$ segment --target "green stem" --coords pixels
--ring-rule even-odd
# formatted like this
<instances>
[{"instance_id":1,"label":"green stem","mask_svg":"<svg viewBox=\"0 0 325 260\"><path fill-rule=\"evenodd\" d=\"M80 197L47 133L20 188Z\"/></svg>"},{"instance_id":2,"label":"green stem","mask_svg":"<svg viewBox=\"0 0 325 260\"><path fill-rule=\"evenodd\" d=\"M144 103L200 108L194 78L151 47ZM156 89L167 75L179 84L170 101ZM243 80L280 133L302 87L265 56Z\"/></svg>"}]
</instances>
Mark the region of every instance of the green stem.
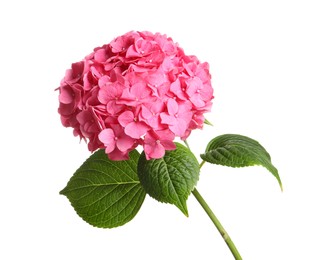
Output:
<instances>
[{"instance_id":1,"label":"green stem","mask_svg":"<svg viewBox=\"0 0 325 260\"><path fill-rule=\"evenodd\" d=\"M187 141L188 140L185 140L183 141L189 150L191 150L189 145Z\"/></svg>"},{"instance_id":2,"label":"green stem","mask_svg":"<svg viewBox=\"0 0 325 260\"><path fill-rule=\"evenodd\" d=\"M192 193L203 208L214 224L225 241L228 247L236 260L241 260L242 258L239 253L235 245L226 231L220 222L214 214L208 205L200 194L197 190L196 187L192 192Z\"/></svg>"},{"instance_id":3,"label":"green stem","mask_svg":"<svg viewBox=\"0 0 325 260\"><path fill-rule=\"evenodd\" d=\"M200 170L206 161L203 160L200 164L199 167Z\"/></svg>"}]
</instances>

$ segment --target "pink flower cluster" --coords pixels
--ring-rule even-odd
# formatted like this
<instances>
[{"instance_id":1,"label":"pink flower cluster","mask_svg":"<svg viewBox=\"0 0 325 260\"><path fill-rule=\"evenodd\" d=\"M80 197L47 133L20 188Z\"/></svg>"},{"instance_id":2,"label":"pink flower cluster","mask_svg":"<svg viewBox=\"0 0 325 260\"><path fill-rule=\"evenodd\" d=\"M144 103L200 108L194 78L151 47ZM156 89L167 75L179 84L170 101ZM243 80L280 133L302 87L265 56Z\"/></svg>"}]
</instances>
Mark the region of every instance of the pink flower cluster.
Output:
<instances>
[{"instance_id":1,"label":"pink flower cluster","mask_svg":"<svg viewBox=\"0 0 325 260\"><path fill-rule=\"evenodd\" d=\"M203 114L211 109L213 94L210 78L208 63L200 63L196 56L189 56L170 38L165 35L131 31L115 39L111 43L95 48L93 52L81 61L73 64L67 71L59 87L59 112L62 124L66 127L72 127L75 135L88 141L88 148L91 152L103 147L111 160L121 160L128 159L128 153L139 145L143 146L147 159L164 157L165 150L172 150L176 148L173 140L177 137L185 140L194 128L202 128L204 121Z\"/></svg>"}]
</instances>

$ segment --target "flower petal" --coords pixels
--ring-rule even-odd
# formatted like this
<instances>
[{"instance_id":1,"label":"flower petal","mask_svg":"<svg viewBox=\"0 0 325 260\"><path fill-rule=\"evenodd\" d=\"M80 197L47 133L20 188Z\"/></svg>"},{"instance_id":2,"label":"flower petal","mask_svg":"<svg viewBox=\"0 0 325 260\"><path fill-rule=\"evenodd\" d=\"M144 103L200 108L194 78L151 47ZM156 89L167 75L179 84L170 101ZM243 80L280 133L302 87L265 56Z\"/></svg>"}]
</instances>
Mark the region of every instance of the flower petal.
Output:
<instances>
[{"instance_id":1,"label":"flower petal","mask_svg":"<svg viewBox=\"0 0 325 260\"><path fill-rule=\"evenodd\" d=\"M176 113L177 115L178 109L178 104L175 99L171 98L169 99L168 99L167 103L167 107L169 115L174 116Z\"/></svg>"},{"instance_id":2,"label":"flower petal","mask_svg":"<svg viewBox=\"0 0 325 260\"><path fill-rule=\"evenodd\" d=\"M64 104L68 104L72 103L74 99L73 90L69 87L62 87L60 93L59 97L59 101Z\"/></svg>"},{"instance_id":3,"label":"flower petal","mask_svg":"<svg viewBox=\"0 0 325 260\"><path fill-rule=\"evenodd\" d=\"M108 153L112 152L115 148L115 135L112 129L108 128L101 131L98 136L99 139L105 146L106 147L105 152Z\"/></svg>"},{"instance_id":4,"label":"flower petal","mask_svg":"<svg viewBox=\"0 0 325 260\"><path fill-rule=\"evenodd\" d=\"M117 147L120 151L125 152L127 151L134 146L135 142L135 140L126 135L122 135L124 136L119 137L116 142L116 145Z\"/></svg>"},{"instance_id":5,"label":"flower petal","mask_svg":"<svg viewBox=\"0 0 325 260\"><path fill-rule=\"evenodd\" d=\"M133 138L138 139L146 133L149 128L145 123L141 122L130 122L125 128L125 133L129 136Z\"/></svg>"},{"instance_id":6,"label":"flower petal","mask_svg":"<svg viewBox=\"0 0 325 260\"><path fill-rule=\"evenodd\" d=\"M127 111L123 112L123 113L119 115L118 120L118 121L121 125L121 126L125 127L129 124L134 121L134 116L133 112L129 111Z\"/></svg>"}]
</instances>

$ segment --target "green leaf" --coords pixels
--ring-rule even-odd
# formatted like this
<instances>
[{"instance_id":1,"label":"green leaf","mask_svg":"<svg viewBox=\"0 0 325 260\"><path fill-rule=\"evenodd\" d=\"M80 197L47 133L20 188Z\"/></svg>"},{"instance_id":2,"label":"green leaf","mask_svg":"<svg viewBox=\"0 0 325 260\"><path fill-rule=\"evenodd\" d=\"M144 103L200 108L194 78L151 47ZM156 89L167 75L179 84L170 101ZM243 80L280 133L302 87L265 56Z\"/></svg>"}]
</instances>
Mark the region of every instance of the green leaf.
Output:
<instances>
[{"instance_id":1,"label":"green leaf","mask_svg":"<svg viewBox=\"0 0 325 260\"><path fill-rule=\"evenodd\" d=\"M232 134L226 134L217 137L211 140L207 146L205 153L201 154L201 158L205 161L211 163L225 166L236 167L241 167L259 165L263 166L271 172L277 179L282 191L282 185L278 171L271 162L271 158L269 154L264 147L260 145L257 141L245 136Z\"/></svg>"},{"instance_id":2,"label":"green leaf","mask_svg":"<svg viewBox=\"0 0 325 260\"><path fill-rule=\"evenodd\" d=\"M98 150L85 161L72 177L65 188L60 193L68 198L78 215L84 220L93 226L105 228L111 228L123 225L133 219L139 210L144 200L146 194L142 186L139 181L137 174L137 164L140 154L135 150L130 153L130 159L123 161L110 161L103 150Z\"/></svg>"},{"instance_id":3,"label":"green leaf","mask_svg":"<svg viewBox=\"0 0 325 260\"><path fill-rule=\"evenodd\" d=\"M204 120L204 124L206 124L212 126L214 125L205 118Z\"/></svg>"},{"instance_id":4,"label":"green leaf","mask_svg":"<svg viewBox=\"0 0 325 260\"><path fill-rule=\"evenodd\" d=\"M187 217L188 215L186 201L191 192L194 188L199 178L199 165L197 159L189 149L178 143L176 143L177 149L172 151L167 151L164 157L160 159L147 160L144 153L141 154L138 165L138 175L141 183L148 194L158 201L173 204L179 208Z\"/></svg>"}]
</instances>

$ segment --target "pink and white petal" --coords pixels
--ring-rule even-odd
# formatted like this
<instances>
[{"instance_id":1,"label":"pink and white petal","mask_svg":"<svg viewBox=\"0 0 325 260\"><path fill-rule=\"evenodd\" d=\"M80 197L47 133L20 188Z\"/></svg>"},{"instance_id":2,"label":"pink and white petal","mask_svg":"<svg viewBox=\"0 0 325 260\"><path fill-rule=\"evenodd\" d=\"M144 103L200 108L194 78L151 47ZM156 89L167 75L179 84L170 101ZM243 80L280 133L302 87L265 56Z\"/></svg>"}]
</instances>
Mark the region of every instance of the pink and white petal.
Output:
<instances>
[{"instance_id":1,"label":"pink and white petal","mask_svg":"<svg viewBox=\"0 0 325 260\"><path fill-rule=\"evenodd\" d=\"M98 86L101 88L105 86L106 84L110 82L110 77L106 75L102 76L98 81Z\"/></svg>"},{"instance_id":2,"label":"pink and white petal","mask_svg":"<svg viewBox=\"0 0 325 260\"><path fill-rule=\"evenodd\" d=\"M151 109L154 113L159 113L163 111L165 107L165 104L161 101L158 99L157 99L152 103L150 104L152 104Z\"/></svg>"},{"instance_id":3,"label":"pink and white petal","mask_svg":"<svg viewBox=\"0 0 325 260\"><path fill-rule=\"evenodd\" d=\"M154 130L159 130L164 128L164 127L161 123L161 121L159 115L156 115L152 117L147 120L146 123Z\"/></svg>"},{"instance_id":4,"label":"pink and white petal","mask_svg":"<svg viewBox=\"0 0 325 260\"><path fill-rule=\"evenodd\" d=\"M69 87L62 87L60 88L59 101L64 104L68 104L72 103L73 99L73 90Z\"/></svg>"},{"instance_id":5,"label":"pink and white petal","mask_svg":"<svg viewBox=\"0 0 325 260\"><path fill-rule=\"evenodd\" d=\"M153 159L158 159L162 158L165 154L165 148L159 143L157 143L152 150L150 154L148 154L149 157Z\"/></svg>"},{"instance_id":6,"label":"pink and white petal","mask_svg":"<svg viewBox=\"0 0 325 260\"><path fill-rule=\"evenodd\" d=\"M190 97L190 101L192 102L194 106L198 108L203 107L205 106L205 102L202 99L200 94L195 94Z\"/></svg>"},{"instance_id":7,"label":"pink and white petal","mask_svg":"<svg viewBox=\"0 0 325 260\"><path fill-rule=\"evenodd\" d=\"M165 82L167 81L165 73L161 70L163 69L159 69L153 73L150 73L146 78L147 82L151 85L157 87L161 85Z\"/></svg>"},{"instance_id":8,"label":"pink and white petal","mask_svg":"<svg viewBox=\"0 0 325 260\"><path fill-rule=\"evenodd\" d=\"M152 117L153 115L153 113L144 105L142 105L141 108L141 114L140 112L139 116L144 119L148 119Z\"/></svg>"},{"instance_id":9,"label":"pink and white petal","mask_svg":"<svg viewBox=\"0 0 325 260\"><path fill-rule=\"evenodd\" d=\"M188 124L183 120L178 120L178 123L174 125L170 125L169 128L176 136L182 137L185 133L186 129L188 128Z\"/></svg>"},{"instance_id":10,"label":"pink and white petal","mask_svg":"<svg viewBox=\"0 0 325 260\"><path fill-rule=\"evenodd\" d=\"M168 140L173 141L175 138L175 134L168 129L164 129L164 130L155 131L155 135L156 134L158 139L161 140Z\"/></svg>"},{"instance_id":11,"label":"pink and white petal","mask_svg":"<svg viewBox=\"0 0 325 260\"><path fill-rule=\"evenodd\" d=\"M104 129L99 133L98 138L105 146L106 147L105 152L108 153L112 152L115 148L115 135L112 129Z\"/></svg>"},{"instance_id":12,"label":"pink and white petal","mask_svg":"<svg viewBox=\"0 0 325 260\"><path fill-rule=\"evenodd\" d=\"M159 144L155 141L149 143L145 142L144 146L144 150L146 157L147 160L154 159L159 159L163 157L165 153L165 151L164 147L160 144Z\"/></svg>"},{"instance_id":13,"label":"pink and white petal","mask_svg":"<svg viewBox=\"0 0 325 260\"><path fill-rule=\"evenodd\" d=\"M190 101L183 101L185 102L181 102L179 103L178 112L179 115L190 112L192 109L192 105Z\"/></svg>"},{"instance_id":14,"label":"pink and white petal","mask_svg":"<svg viewBox=\"0 0 325 260\"><path fill-rule=\"evenodd\" d=\"M117 147L120 151L125 152L132 148L134 146L135 142L135 140L126 135L119 137L116 142L116 145Z\"/></svg>"},{"instance_id":15,"label":"pink and white petal","mask_svg":"<svg viewBox=\"0 0 325 260\"><path fill-rule=\"evenodd\" d=\"M127 49L126 56L124 57L129 58L137 58L142 56L137 52L137 51L134 45L134 44L132 45Z\"/></svg>"},{"instance_id":16,"label":"pink and white petal","mask_svg":"<svg viewBox=\"0 0 325 260\"><path fill-rule=\"evenodd\" d=\"M194 76L194 74L190 65L191 64L185 64L183 65L185 69L189 76Z\"/></svg>"},{"instance_id":17,"label":"pink and white petal","mask_svg":"<svg viewBox=\"0 0 325 260\"><path fill-rule=\"evenodd\" d=\"M163 124L173 125L177 124L177 119L173 116L168 115L170 114L165 113L161 113L160 116L162 125Z\"/></svg>"},{"instance_id":18,"label":"pink and white petal","mask_svg":"<svg viewBox=\"0 0 325 260\"><path fill-rule=\"evenodd\" d=\"M115 135L112 129L111 128L107 128L103 130L99 133L98 137L101 142L105 144L106 143L115 138Z\"/></svg>"},{"instance_id":19,"label":"pink and white petal","mask_svg":"<svg viewBox=\"0 0 325 260\"><path fill-rule=\"evenodd\" d=\"M114 161L118 161L127 160L129 159L129 155L128 152L122 152L118 149L116 148L115 150L108 154L109 159Z\"/></svg>"},{"instance_id":20,"label":"pink and white petal","mask_svg":"<svg viewBox=\"0 0 325 260\"><path fill-rule=\"evenodd\" d=\"M146 83L141 82L133 84L131 88L130 87L130 92L131 94L134 99L138 99L137 102L144 94L145 96L146 89L146 85L144 84Z\"/></svg>"},{"instance_id":21,"label":"pink and white petal","mask_svg":"<svg viewBox=\"0 0 325 260\"><path fill-rule=\"evenodd\" d=\"M183 90L179 79L177 79L177 80L172 83L171 82L170 88L171 92L173 92L178 98L182 100L186 100L187 98L185 94L185 89Z\"/></svg>"},{"instance_id":22,"label":"pink and white petal","mask_svg":"<svg viewBox=\"0 0 325 260\"><path fill-rule=\"evenodd\" d=\"M188 87L186 91L186 92L190 97L196 93L198 93L196 92L202 88L202 81L198 78L196 77L188 80L187 79L187 83Z\"/></svg>"},{"instance_id":23,"label":"pink and white petal","mask_svg":"<svg viewBox=\"0 0 325 260\"><path fill-rule=\"evenodd\" d=\"M96 51L94 55L94 59L99 62L105 62L107 60L106 51L105 49L100 49Z\"/></svg>"},{"instance_id":24,"label":"pink and white petal","mask_svg":"<svg viewBox=\"0 0 325 260\"><path fill-rule=\"evenodd\" d=\"M119 104L124 104L130 106L134 106L136 105L135 96L130 92L130 88L125 88L127 89L124 89L119 100L116 102Z\"/></svg>"},{"instance_id":25,"label":"pink and white petal","mask_svg":"<svg viewBox=\"0 0 325 260\"><path fill-rule=\"evenodd\" d=\"M119 114L118 121L123 127L125 127L132 122L134 122L134 115L132 111L127 111L123 112L120 116Z\"/></svg>"},{"instance_id":26,"label":"pink and white petal","mask_svg":"<svg viewBox=\"0 0 325 260\"><path fill-rule=\"evenodd\" d=\"M130 122L125 128L125 134L126 134L131 137L135 139L139 139L142 136L147 132L149 128L145 123L141 122Z\"/></svg>"},{"instance_id":27,"label":"pink and white petal","mask_svg":"<svg viewBox=\"0 0 325 260\"><path fill-rule=\"evenodd\" d=\"M181 119L185 121L187 125L188 124L189 124L193 117L193 112L190 111L182 113L182 115Z\"/></svg>"},{"instance_id":28,"label":"pink and white petal","mask_svg":"<svg viewBox=\"0 0 325 260\"><path fill-rule=\"evenodd\" d=\"M98 100L103 104L107 104L107 102L111 99L112 99L109 89L108 90L107 86L103 86L102 89L101 87L98 93Z\"/></svg>"},{"instance_id":29,"label":"pink and white petal","mask_svg":"<svg viewBox=\"0 0 325 260\"><path fill-rule=\"evenodd\" d=\"M120 36L121 37L118 37L112 41L110 43L111 48L112 52L116 53L122 51L124 49L125 45L124 41L124 37Z\"/></svg>"},{"instance_id":30,"label":"pink and white petal","mask_svg":"<svg viewBox=\"0 0 325 260\"><path fill-rule=\"evenodd\" d=\"M177 114L178 110L178 104L175 99L171 98L169 100L168 98L167 104L167 108L169 115L173 116L173 115Z\"/></svg>"},{"instance_id":31,"label":"pink and white petal","mask_svg":"<svg viewBox=\"0 0 325 260\"><path fill-rule=\"evenodd\" d=\"M109 101L106 106L106 109L109 114L115 116L113 115L117 115L120 112L125 108L125 105L118 104L117 105L115 100L111 101Z\"/></svg>"},{"instance_id":32,"label":"pink and white petal","mask_svg":"<svg viewBox=\"0 0 325 260\"><path fill-rule=\"evenodd\" d=\"M166 151L167 150L175 150L176 148L176 146L174 142L173 141L165 140L161 140L161 145L163 145Z\"/></svg>"},{"instance_id":33,"label":"pink and white petal","mask_svg":"<svg viewBox=\"0 0 325 260\"><path fill-rule=\"evenodd\" d=\"M205 101L211 100L213 97L213 90L210 84L205 84L200 92L201 98Z\"/></svg>"},{"instance_id":34,"label":"pink and white petal","mask_svg":"<svg viewBox=\"0 0 325 260\"><path fill-rule=\"evenodd\" d=\"M112 122L110 126L113 130L115 134L116 137L120 137L120 136L124 135L124 131L123 127L119 124L117 123L119 122Z\"/></svg>"}]
</instances>

